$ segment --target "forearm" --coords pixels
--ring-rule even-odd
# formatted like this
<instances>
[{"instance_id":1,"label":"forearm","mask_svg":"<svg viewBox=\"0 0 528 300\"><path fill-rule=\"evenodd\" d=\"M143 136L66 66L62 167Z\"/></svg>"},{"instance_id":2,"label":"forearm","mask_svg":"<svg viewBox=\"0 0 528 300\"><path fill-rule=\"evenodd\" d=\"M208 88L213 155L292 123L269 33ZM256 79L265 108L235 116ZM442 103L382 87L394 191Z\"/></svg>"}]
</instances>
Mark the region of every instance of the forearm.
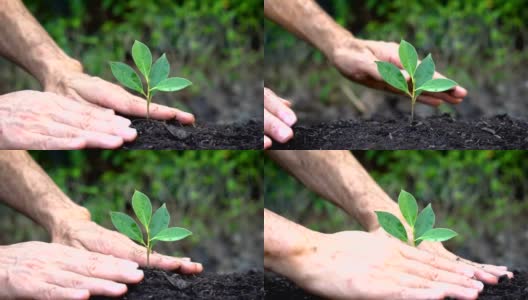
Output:
<instances>
[{"instance_id":1,"label":"forearm","mask_svg":"<svg viewBox=\"0 0 528 300\"><path fill-rule=\"evenodd\" d=\"M56 230L60 230L62 223L68 220L75 219L90 219L90 214L86 209L76 204L69 199L31 157L26 151L0 151L0 200L29 217L49 231L51 235Z\"/></svg>"},{"instance_id":2,"label":"forearm","mask_svg":"<svg viewBox=\"0 0 528 300\"><path fill-rule=\"evenodd\" d=\"M295 271L295 258L305 253L305 251L310 251L311 240L316 233L300 225L290 221L264 208L264 264L265 268L269 269L279 274L289 277L290 273Z\"/></svg>"},{"instance_id":3,"label":"forearm","mask_svg":"<svg viewBox=\"0 0 528 300\"><path fill-rule=\"evenodd\" d=\"M298 179L308 188L328 200L339 206L356 219L366 230L371 231L379 227L375 213L376 210L388 211L400 217L398 206L377 184L349 151L269 151L269 156Z\"/></svg>"},{"instance_id":4,"label":"forearm","mask_svg":"<svg viewBox=\"0 0 528 300\"><path fill-rule=\"evenodd\" d=\"M312 44L321 51L330 59L333 55L334 50L344 43L349 43L356 40L350 32L338 24L313 0L265 0L264 5L265 16L276 23L277 23L300 38Z\"/></svg>"},{"instance_id":5,"label":"forearm","mask_svg":"<svg viewBox=\"0 0 528 300\"><path fill-rule=\"evenodd\" d=\"M0 36L0 55L4 56L22 67L36 78L44 87L47 79L67 68L82 70L81 64L64 53L26 8L21 0L0 0Z\"/></svg>"}]
</instances>

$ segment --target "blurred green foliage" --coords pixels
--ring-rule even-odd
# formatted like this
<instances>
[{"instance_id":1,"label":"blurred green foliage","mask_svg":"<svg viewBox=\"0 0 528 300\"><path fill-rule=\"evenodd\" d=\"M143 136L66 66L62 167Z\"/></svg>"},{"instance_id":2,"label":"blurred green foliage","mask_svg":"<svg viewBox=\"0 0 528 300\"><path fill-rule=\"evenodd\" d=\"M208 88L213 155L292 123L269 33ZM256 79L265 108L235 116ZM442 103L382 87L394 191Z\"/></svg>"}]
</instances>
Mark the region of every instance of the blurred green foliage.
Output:
<instances>
[{"instance_id":1,"label":"blurred green foliage","mask_svg":"<svg viewBox=\"0 0 528 300\"><path fill-rule=\"evenodd\" d=\"M72 200L89 209L94 221L108 228L112 228L109 215L110 210L132 213L130 201L135 188L150 196L154 207L159 207L162 203L166 203L172 217L171 225L188 228L194 233L191 237L177 244L189 247L203 241L230 235L240 230L248 229L262 230L261 224L254 222L255 217L261 217L263 202L262 153L258 151L32 151L31 154L53 180ZM16 242L30 238L45 238L32 235L35 226L26 228L3 229L7 232L16 232L8 242Z\"/></svg>"},{"instance_id":2,"label":"blurred green foliage","mask_svg":"<svg viewBox=\"0 0 528 300\"><path fill-rule=\"evenodd\" d=\"M366 39L398 42L403 38L416 46L421 58L430 52L438 63L439 71L454 78L463 85L471 87L483 84L497 85L497 80L505 80L528 61L528 53L525 49L528 42L528 28L526 24L528 13L525 0L511 0L507 1L491 0L469 0L465 1L451 0L440 1L436 0L371 0L359 1L337 0L316 0L340 24L348 29L356 36ZM339 87L341 76L334 70L329 70L325 57L318 51L297 39L291 34L270 21L265 21L265 58L267 70L265 78L267 83L284 92L293 89L296 81L301 81L325 102L331 94L340 94ZM295 75L277 76L279 67L287 65L296 71Z\"/></svg>"},{"instance_id":3,"label":"blurred green foliage","mask_svg":"<svg viewBox=\"0 0 528 300\"><path fill-rule=\"evenodd\" d=\"M438 226L446 226L459 232L462 238L454 239L454 243L473 237L479 238L484 235L494 235L498 232L520 224L513 224L512 220L519 219L528 214L528 152L524 151L353 151L354 155L363 165L374 179L388 195L395 199L402 188L414 194L421 208L431 202L437 215ZM355 222L338 208L309 191L266 157L265 166L265 207L273 210L316 230L331 232L361 228Z\"/></svg>"},{"instance_id":4,"label":"blurred green foliage","mask_svg":"<svg viewBox=\"0 0 528 300\"><path fill-rule=\"evenodd\" d=\"M203 1L185 0L161 0L155 1L129 0L25 0L25 4L58 44L68 53L82 62L87 72L110 80L108 60L123 61L130 58L129 50L135 39L143 41L151 47L156 57L165 51L177 74L183 77L190 78L195 82L193 92L197 92L199 87L207 87L211 85L211 77L219 73L227 83L244 77L244 72L251 74L261 64L263 57L263 47L261 39L263 32L263 20L262 0L207 0Z\"/></svg>"}]
</instances>

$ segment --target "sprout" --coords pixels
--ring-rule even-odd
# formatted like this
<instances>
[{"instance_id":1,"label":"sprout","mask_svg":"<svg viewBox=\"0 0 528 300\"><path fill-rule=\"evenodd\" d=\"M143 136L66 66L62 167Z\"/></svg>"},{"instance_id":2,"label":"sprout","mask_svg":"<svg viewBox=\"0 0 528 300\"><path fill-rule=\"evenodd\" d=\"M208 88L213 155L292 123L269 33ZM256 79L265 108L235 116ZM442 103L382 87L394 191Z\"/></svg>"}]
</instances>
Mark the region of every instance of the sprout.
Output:
<instances>
[{"instance_id":1,"label":"sprout","mask_svg":"<svg viewBox=\"0 0 528 300\"><path fill-rule=\"evenodd\" d=\"M135 214L145 230L146 238L144 236L138 224L129 216L120 212L111 212L111 221L116 229L131 239L145 246L147 250L147 268L149 265L149 259L153 247L157 241L162 241L169 242L181 240L193 234L188 229L177 227L168 227L170 220L170 215L164 203L152 216L152 206L149 198L144 194L136 190L132 199L132 206Z\"/></svg>"},{"instance_id":2,"label":"sprout","mask_svg":"<svg viewBox=\"0 0 528 300\"><path fill-rule=\"evenodd\" d=\"M444 228L433 228L435 223L435 215L430 204L428 205L418 214L418 207L417 202L413 195L401 189L398 199L398 203L401 213L413 232L413 238L410 243L414 246L418 246L423 241L443 242L457 236L456 232L452 230ZM382 211L375 211L380 225L386 232L404 242L408 243L408 237L404 226L398 218L390 213Z\"/></svg>"},{"instance_id":3,"label":"sprout","mask_svg":"<svg viewBox=\"0 0 528 300\"><path fill-rule=\"evenodd\" d=\"M134 69L126 64L119 62L110 62L112 72L116 79L123 85L142 94L147 99L147 120L150 116L150 104L153 96L157 91L166 92L172 92L181 90L191 85L190 81L184 78L174 77L169 78L170 66L165 54L158 58L154 64L152 64L152 55L150 49L144 44L136 40L133 45L132 50L132 56L137 68L143 76L147 87L144 87L141 79Z\"/></svg>"},{"instance_id":4,"label":"sprout","mask_svg":"<svg viewBox=\"0 0 528 300\"><path fill-rule=\"evenodd\" d=\"M425 91L430 92L441 92L449 90L458 85L455 81L443 78L432 79L436 68L430 53L418 66L418 56L415 48L409 43L402 39L399 48L399 55L401 63L410 76L412 82L409 86L399 68L388 62L376 61L378 71L381 75L384 81L393 87L401 91L411 97L411 123L414 118L414 108L416 100L421 93Z\"/></svg>"}]
</instances>

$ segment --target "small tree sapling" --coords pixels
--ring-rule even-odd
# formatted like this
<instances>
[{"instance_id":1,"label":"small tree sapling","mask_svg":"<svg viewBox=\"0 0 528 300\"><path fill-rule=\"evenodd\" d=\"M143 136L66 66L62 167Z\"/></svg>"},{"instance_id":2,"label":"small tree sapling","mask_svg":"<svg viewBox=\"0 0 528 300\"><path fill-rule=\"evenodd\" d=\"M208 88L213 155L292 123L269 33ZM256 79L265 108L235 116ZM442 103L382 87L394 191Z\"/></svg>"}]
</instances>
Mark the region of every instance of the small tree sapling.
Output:
<instances>
[{"instance_id":1,"label":"small tree sapling","mask_svg":"<svg viewBox=\"0 0 528 300\"><path fill-rule=\"evenodd\" d=\"M413 233L413 238L409 241L405 227L397 217L390 213L382 211L375 211L378 221L382 228L388 233L406 243L410 242L412 246L417 246L423 241L443 242L457 236L456 232L450 229L442 228L433 228L435 223L435 215L430 203L418 214L418 207L417 202L413 195L401 189L398 199L398 203L400 211Z\"/></svg>"},{"instance_id":2,"label":"small tree sapling","mask_svg":"<svg viewBox=\"0 0 528 300\"><path fill-rule=\"evenodd\" d=\"M132 198L132 207L137 218L143 226L146 236L145 238L138 224L129 216L120 212L111 212L111 220L114 226L117 230L131 239L141 244L146 247L147 267L149 266L150 260L150 256L153 247L158 241L171 242L183 239L193 234L188 229L177 227L168 227L170 220L170 216L165 204L158 208L152 216L152 206L149 198L144 194L136 190Z\"/></svg>"},{"instance_id":3,"label":"small tree sapling","mask_svg":"<svg viewBox=\"0 0 528 300\"><path fill-rule=\"evenodd\" d=\"M133 45L132 50L132 57L137 68L143 76L146 86L143 86L143 82L133 68L121 62L110 62L111 71L116 79L124 86L140 93L147 99L147 120L150 116L150 105L153 96L157 91L166 92L172 92L181 90L191 85L191 81L184 78L176 77L169 78L170 66L165 54L158 58L154 64L152 64L152 55L150 49L144 44L136 40Z\"/></svg>"},{"instance_id":4,"label":"small tree sapling","mask_svg":"<svg viewBox=\"0 0 528 300\"><path fill-rule=\"evenodd\" d=\"M403 92L411 98L411 122L413 121L414 115L414 108L416 100L421 93L425 91L430 92L441 92L449 90L458 85L455 81L443 78L433 79L435 71L435 65L430 53L428 54L422 62L418 66L418 55L414 46L402 39L399 48L399 57L402 65L410 76L411 81L409 85L398 67L388 62L380 61L376 61L378 71L381 75L384 81L393 87Z\"/></svg>"}]
</instances>

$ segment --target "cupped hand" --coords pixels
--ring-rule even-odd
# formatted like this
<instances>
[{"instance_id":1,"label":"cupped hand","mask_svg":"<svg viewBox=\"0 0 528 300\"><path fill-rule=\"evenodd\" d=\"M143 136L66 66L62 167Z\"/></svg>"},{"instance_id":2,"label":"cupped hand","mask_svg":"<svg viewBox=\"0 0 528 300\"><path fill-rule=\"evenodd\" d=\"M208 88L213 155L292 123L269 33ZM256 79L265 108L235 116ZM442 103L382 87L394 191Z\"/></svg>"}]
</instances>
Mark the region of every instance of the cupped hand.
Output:
<instances>
[{"instance_id":1,"label":"cupped hand","mask_svg":"<svg viewBox=\"0 0 528 300\"><path fill-rule=\"evenodd\" d=\"M274 92L267 88L264 88L264 149L271 147L272 143L272 139L281 143L285 143L293 137L293 132L291 126L297 121L297 117L291 108L291 102L278 97Z\"/></svg>"},{"instance_id":2,"label":"cupped hand","mask_svg":"<svg viewBox=\"0 0 528 300\"><path fill-rule=\"evenodd\" d=\"M66 220L52 232L52 238L53 242L73 247L120 258L133 261L144 267L147 265L146 258L146 248L137 244L122 234L102 227L91 221L87 220ZM192 274L199 273L204 269L200 263L193 262L188 258L178 258L163 255L153 252L150 256L150 267L162 269L170 271L177 271L183 274Z\"/></svg>"},{"instance_id":3,"label":"cupped hand","mask_svg":"<svg viewBox=\"0 0 528 300\"><path fill-rule=\"evenodd\" d=\"M0 96L0 149L43 149L47 150L93 148L107 148L112 149L120 146L126 141L131 141L136 138L137 134L136 130L129 127L131 123L128 119L115 115L113 110L95 106L73 100L69 98L48 92L26 91L19 91Z\"/></svg>"},{"instance_id":4,"label":"cupped hand","mask_svg":"<svg viewBox=\"0 0 528 300\"><path fill-rule=\"evenodd\" d=\"M0 281L2 285L0 292L0 299L33 299L42 300L71 299L87 299L92 295L101 295L113 297L123 295L127 290L126 284L137 283L142 280L144 275L142 271L138 269L138 264L134 262L70 247L58 244L38 242L27 242L0 247Z\"/></svg>"},{"instance_id":5,"label":"cupped hand","mask_svg":"<svg viewBox=\"0 0 528 300\"><path fill-rule=\"evenodd\" d=\"M98 77L91 76L79 71L74 70L72 71L65 71L53 76L44 83L44 87L45 91L53 92L61 95L66 96L81 102L88 103L94 106L111 109L118 113L129 116L147 117L147 104L146 100L131 94L118 85L104 80ZM195 118L192 114L173 108L162 105L151 103L150 108L150 116L154 119L164 120L175 119L184 124L191 124L195 122Z\"/></svg>"},{"instance_id":6,"label":"cupped hand","mask_svg":"<svg viewBox=\"0 0 528 300\"><path fill-rule=\"evenodd\" d=\"M377 69L376 61L387 61L404 70L399 58L398 49L399 45L392 42L361 40L353 38L349 38L333 51L330 59L336 67L343 75L352 80L373 88L399 93L401 92L388 85L382 78ZM445 102L452 104L459 104L467 94L467 90L460 86L456 86L454 89L444 92L437 93L425 92L418 97L418 101L428 105L437 106ZM442 74L435 72L433 78L446 78ZM407 81L411 80L406 71L402 71Z\"/></svg>"},{"instance_id":7,"label":"cupped hand","mask_svg":"<svg viewBox=\"0 0 528 300\"><path fill-rule=\"evenodd\" d=\"M279 272L294 280L297 284L313 293L332 299L442 299L446 297L454 297L458 299L476 299L483 286L481 282L473 279L475 269L467 265L449 260L409 246L395 239L371 233L356 231L348 231L331 234L316 233L304 250L289 258L287 262Z\"/></svg>"}]
</instances>

